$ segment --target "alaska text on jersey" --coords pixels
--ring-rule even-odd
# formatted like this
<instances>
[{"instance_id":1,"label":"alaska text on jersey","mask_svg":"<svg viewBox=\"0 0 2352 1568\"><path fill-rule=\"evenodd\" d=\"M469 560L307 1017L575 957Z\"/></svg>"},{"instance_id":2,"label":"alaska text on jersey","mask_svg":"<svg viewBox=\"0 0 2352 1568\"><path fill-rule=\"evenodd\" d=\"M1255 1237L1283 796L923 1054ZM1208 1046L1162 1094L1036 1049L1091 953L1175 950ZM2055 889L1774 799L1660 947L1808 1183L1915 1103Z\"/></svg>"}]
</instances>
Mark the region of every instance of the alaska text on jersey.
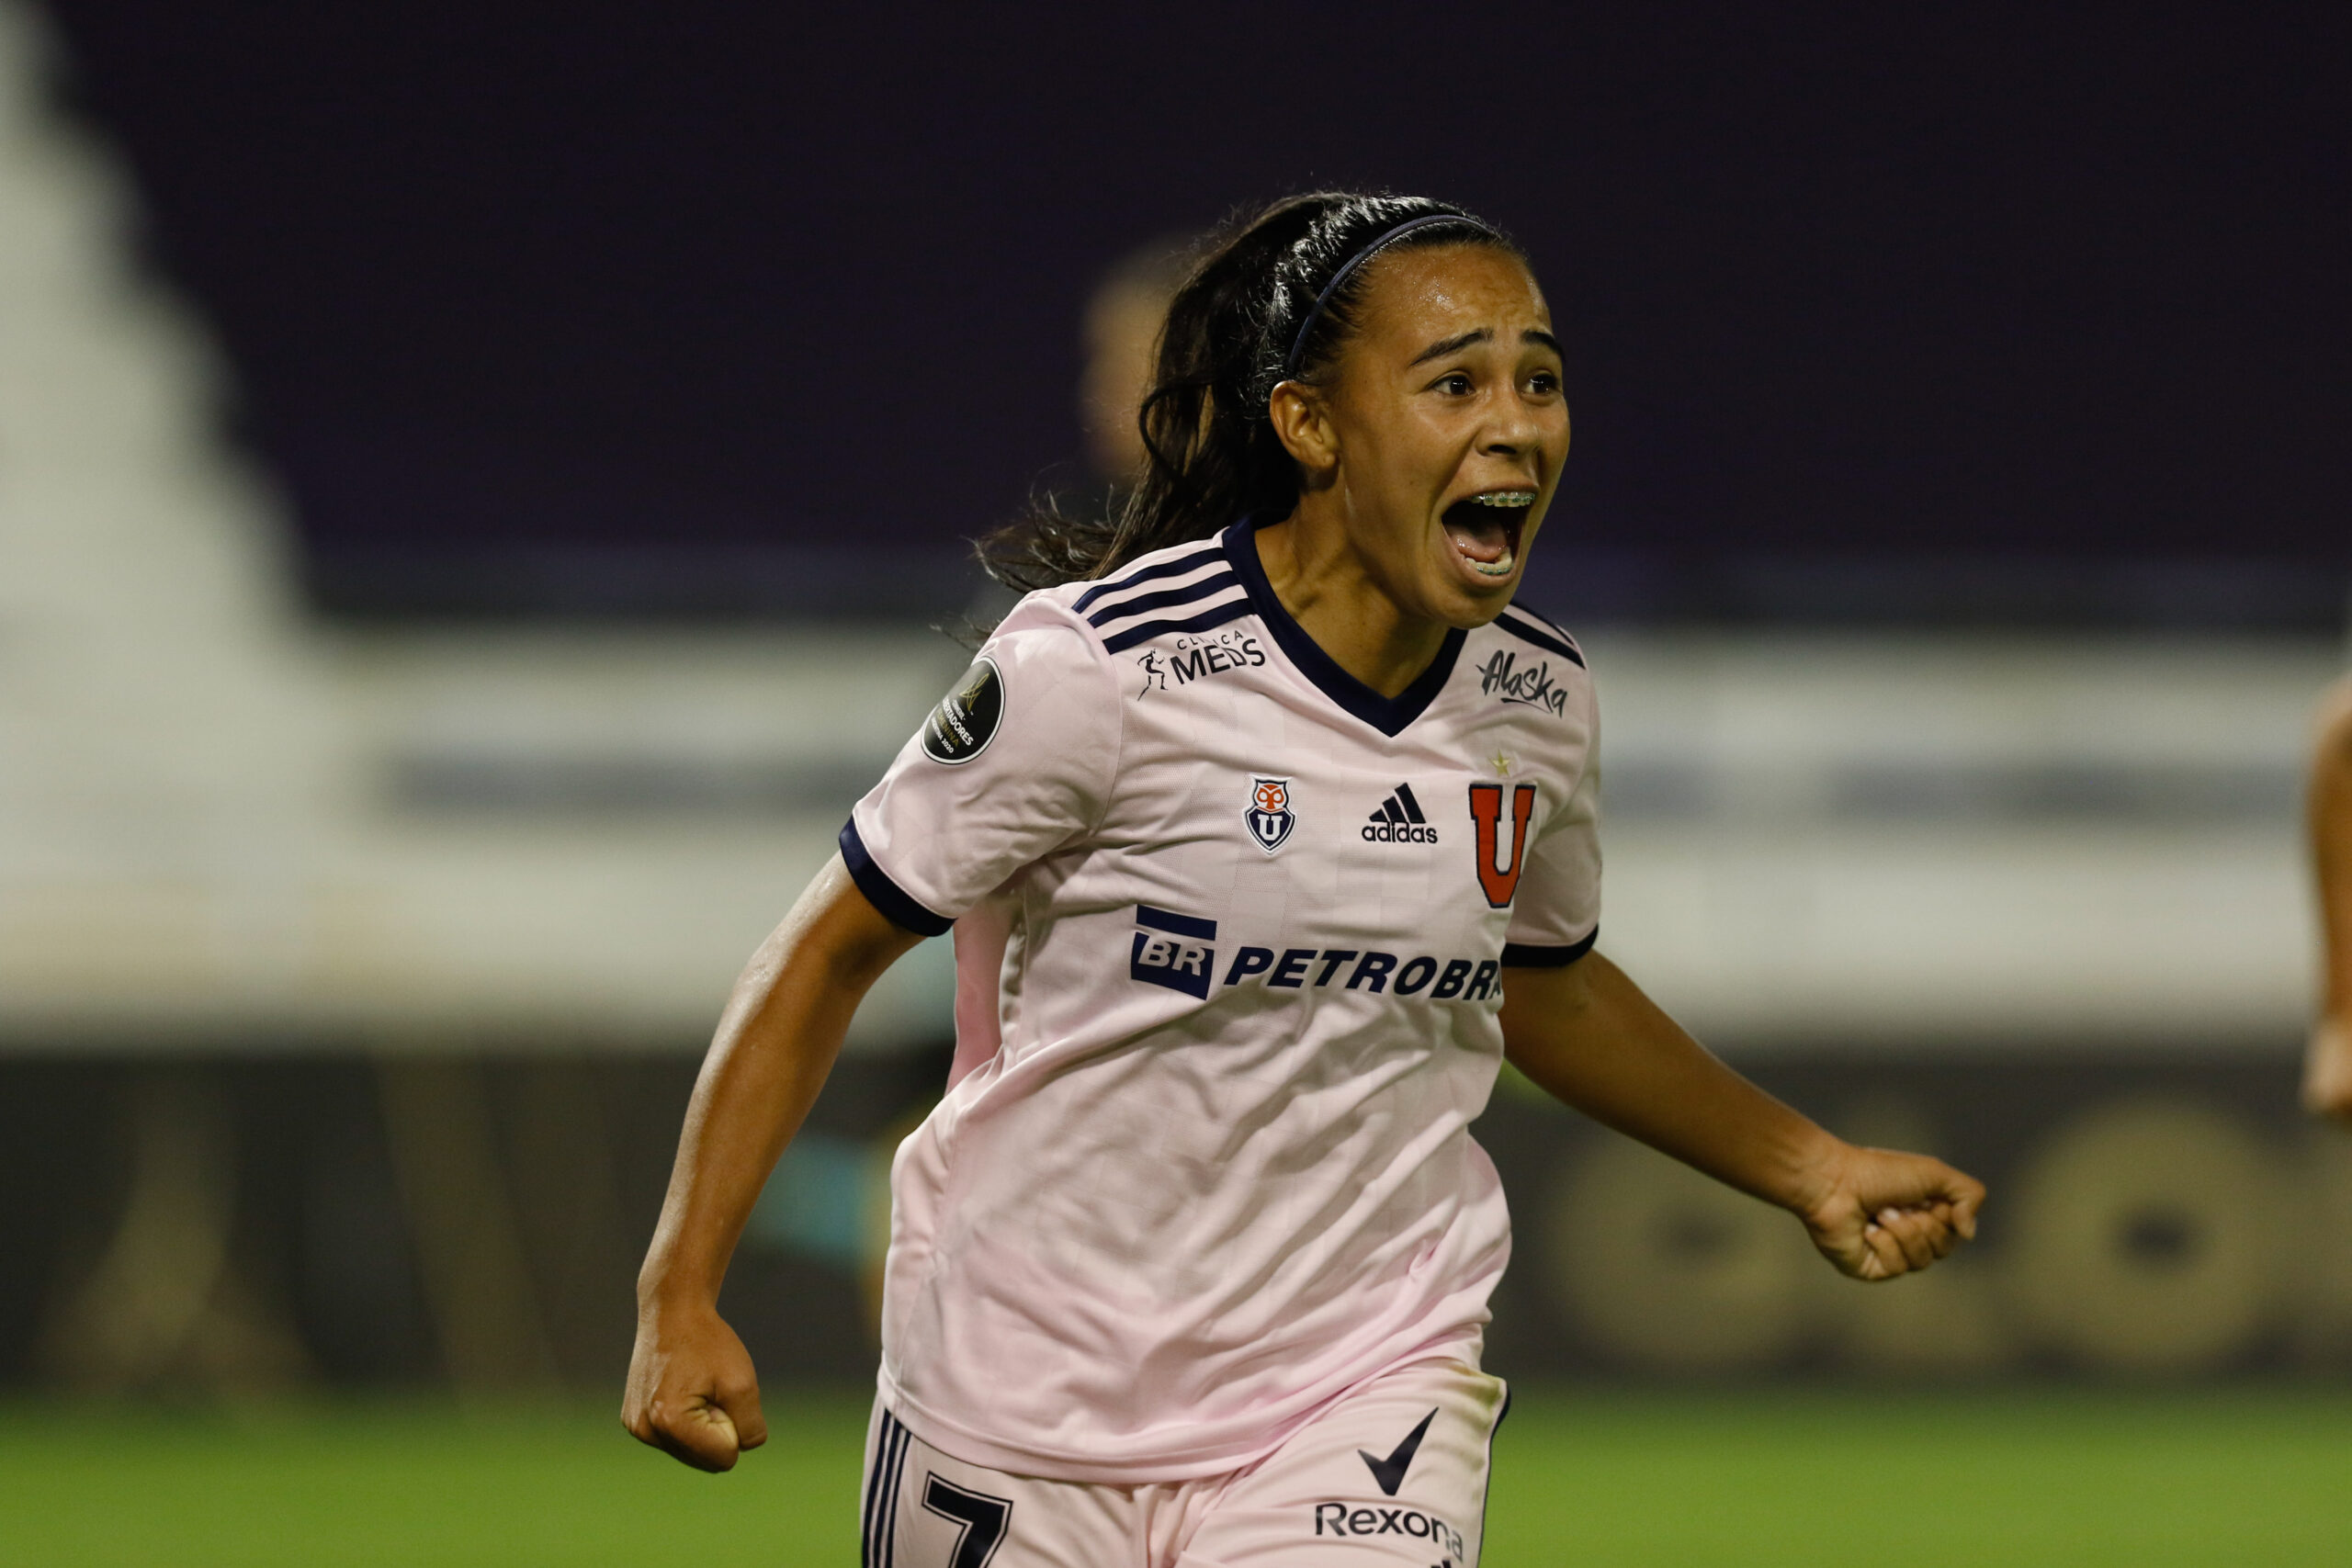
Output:
<instances>
[{"instance_id":1,"label":"alaska text on jersey","mask_svg":"<svg viewBox=\"0 0 2352 1568\"><path fill-rule=\"evenodd\" d=\"M1539 660L1524 668L1518 666L1516 653L1507 649L1495 651L1481 668L1482 694L1498 696L1505 703L1536 706L1559 716L1565 714L1566 692L1553 681L1548 661Z\"/></svg>"}]
</instances>

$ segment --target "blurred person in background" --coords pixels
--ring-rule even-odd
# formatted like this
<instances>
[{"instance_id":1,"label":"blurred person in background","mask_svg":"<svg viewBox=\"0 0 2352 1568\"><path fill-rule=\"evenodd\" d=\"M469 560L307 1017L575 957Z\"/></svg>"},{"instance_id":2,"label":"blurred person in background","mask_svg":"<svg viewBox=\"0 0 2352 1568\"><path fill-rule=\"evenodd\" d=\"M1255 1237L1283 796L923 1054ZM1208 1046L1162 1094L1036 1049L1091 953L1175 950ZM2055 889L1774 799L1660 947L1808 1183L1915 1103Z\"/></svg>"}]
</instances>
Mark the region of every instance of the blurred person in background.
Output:
<instances>
[{"instance_id":1,"label":"blurred person in background","mask_svg":"<svg viewBox=\"0 0 2352 1568\"><path fill-rule=\"evenodd\" d=\"M2309 788L2309 825L2323 933L2323 1011L2309 1045L2303 1090L2304 1103L2314 1112L2352 1122L2352 677L2337 684L2323 708Z\"/></svg>"},{"instance_id":2,"label":"blurred person in background","mask_svg":"<svg viewBox=\"0 0 2352 1568\"><path fill-rule=\"evenodd\" d=\"M1795 1216L1838 1269L1871 1280L1927 1268L1973 1231L1982 1186L1933 1158L1849 1145L1755 1088L1702 1048L1594 947L1599 923L1597 715L1582 654L1565 631L1511 601L1569 446L1559 343L1523 254L1490 225L1442 203L1326 193L1277 202L1209 251L1170 304L1142 424L1148 466L1115 518L1039 511L991 542L999 577L1030 591L843 829L840 849L739 981L695 1089L661 1224L644 1266L625 1424L689 1464L722 1471L766 1437L752 1365L716 1305L729 1255L768 1171L814 1100L864 990L919 939L955 931L958 1043L948 1095L896 1156L880 1378L866 1455L865 1562L1070 1568L1477 1562L1489 1449L1506 1391L1479 1367L1489 1299L1510 1249L1497 1172L1469 1134L1506 1058L1560 1100Z\"/></svg>"},{"instance_id":3,"label":"blurred person in background","mask_svg":"<svg viewBox=\"0 0 2352 1568\"><path fill-rule=\"evenodd\" d=\"M1094 476L1114 486L1113 512L1145 472L1148 459L1139 423L1140 410L1151 387L1155 353L1170 300L1194 260L1195 242L1170 234L1135 249L1107 269L1087 301L1082 317L1083 360L1079 394L1079 415Z\"/></svg>"}]
</instances>

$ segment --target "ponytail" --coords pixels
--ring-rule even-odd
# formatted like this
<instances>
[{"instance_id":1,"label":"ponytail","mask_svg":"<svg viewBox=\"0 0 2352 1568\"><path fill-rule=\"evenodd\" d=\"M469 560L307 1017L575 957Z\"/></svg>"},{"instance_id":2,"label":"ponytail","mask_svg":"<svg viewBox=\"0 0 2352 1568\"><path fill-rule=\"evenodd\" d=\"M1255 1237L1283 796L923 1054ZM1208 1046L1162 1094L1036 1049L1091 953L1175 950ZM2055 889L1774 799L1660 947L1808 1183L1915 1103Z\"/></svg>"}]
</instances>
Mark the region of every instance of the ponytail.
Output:
<instances>
[{"instance_id":1,"label":"ponytail","mask_svg":"<svg viewBox=\"0 0 2352 1568\"><path fill-rule=\"evenodd\" d=\"M1356 327L1366 261L1379 251L1449 243L1484 244L1520 254L1506 236L1456 207L1422 198L1320 192L1287 197L1223 231L1173 297L1159 338L1153 382L1137 417L1149 464L1115 517L1070 517L1046 500L978 542L978 558L992 578L1020 591L1102 577L1146 553L1212 536L1242 514L1287 516L1300 495L1296 466L1272 429L1270 394L1283 378L1318 384Z\"/></svg>"}]
</instances>

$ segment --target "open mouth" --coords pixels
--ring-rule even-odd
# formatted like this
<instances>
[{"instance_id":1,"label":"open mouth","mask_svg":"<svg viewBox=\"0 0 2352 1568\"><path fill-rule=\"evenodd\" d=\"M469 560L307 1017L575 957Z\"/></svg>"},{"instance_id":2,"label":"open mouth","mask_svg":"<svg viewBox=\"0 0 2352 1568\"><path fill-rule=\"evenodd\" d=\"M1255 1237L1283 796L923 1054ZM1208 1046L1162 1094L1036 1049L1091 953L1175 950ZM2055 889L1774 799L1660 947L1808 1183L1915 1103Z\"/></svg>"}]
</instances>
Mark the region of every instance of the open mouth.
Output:
<instances>
[{"instance_id":1,"label":"open mouth","mask_svg":"<svg viewBox=\"0 0 2352 1568\"><path fill-rule=\"evenodd\" d=\"M1536 497L1535 491L1493 491L1468 497L1444 509L1442 524L1457 554L1479 575L1498 579L1509 576L1515 568L1524 525Z\"/></svg>"}]
</instances>

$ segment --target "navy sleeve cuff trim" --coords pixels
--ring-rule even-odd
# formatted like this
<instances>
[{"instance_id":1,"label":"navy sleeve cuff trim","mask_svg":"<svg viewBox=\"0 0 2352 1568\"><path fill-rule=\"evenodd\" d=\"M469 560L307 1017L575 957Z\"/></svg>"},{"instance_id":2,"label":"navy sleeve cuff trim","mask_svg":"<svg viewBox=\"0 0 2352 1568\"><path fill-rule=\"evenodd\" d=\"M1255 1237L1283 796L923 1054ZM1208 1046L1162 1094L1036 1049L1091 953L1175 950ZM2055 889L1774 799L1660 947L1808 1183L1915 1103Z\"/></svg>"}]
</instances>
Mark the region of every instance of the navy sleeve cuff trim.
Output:
<instances>
[{"instance_id":1,"label":"navy sleeve cuff trim","mask_svg":"<svg viewBox=\"0 0 2352 1568\"><path fill-rule=\"evenodd\" d=\"M1547 968L1563 967L1577 962L1591 951L1597 940L1599 927L1577 942L1567 945L1548 945L1506 943L1500 962L1506 967Z\"/></svg>"},{"instance_id":2,"label":"navy sleeve cuff trim","mask_svg":"<svg viewBox=\"0 0 2352 1568\"><path fill-rule=\"evenodd\" d=\"M954 918L938 915L907 894L877 865L865 846L853 818L843 826L838 840L843 862L858 888L881 914L905 930L925 937L943 935L952 928Z\"/></svg>"}]
</instances>

